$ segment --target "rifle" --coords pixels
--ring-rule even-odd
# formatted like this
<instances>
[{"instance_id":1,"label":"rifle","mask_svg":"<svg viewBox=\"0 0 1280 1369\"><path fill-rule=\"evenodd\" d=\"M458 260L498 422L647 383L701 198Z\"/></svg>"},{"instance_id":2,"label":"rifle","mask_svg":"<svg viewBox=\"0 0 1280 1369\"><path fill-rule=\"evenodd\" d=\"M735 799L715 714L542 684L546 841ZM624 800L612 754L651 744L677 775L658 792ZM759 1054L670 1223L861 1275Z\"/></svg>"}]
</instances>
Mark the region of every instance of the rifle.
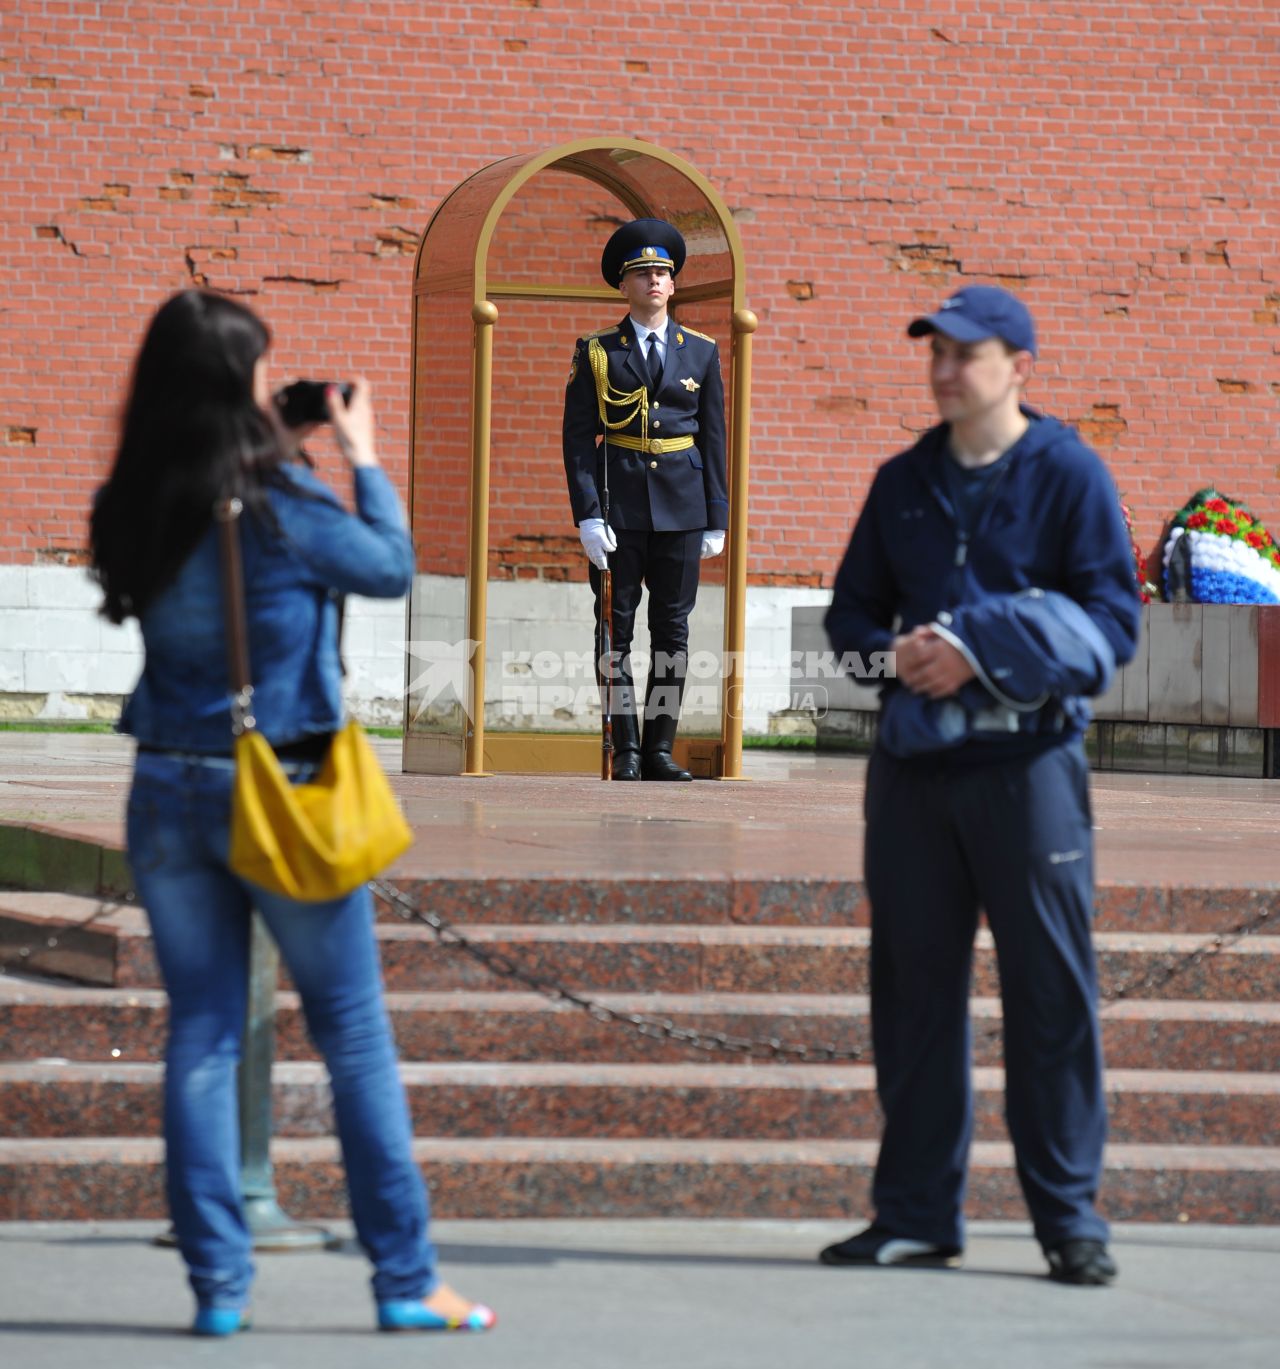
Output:
<instances>
[{"instance_id":1,"label":"rifle","mask_svg":"<svg viewBox=\"0 0 1280 1369\"><path fill-rule=\"evenodd\" d=\"M611 781L613 756L612 713L613 650L612 641L612 582L606 554L606 566L600 570L599 617L597 669L603 672L602 687L602 727L601 780ZM604 443L604 476L602 496L602 509L604 524L608 528L609 510L607 437Z\"/></svg>"},{"instance_id":2,"label":"rifle","mask_svg":"<svg viewBox=\"0 0 1280 1369\"><path fill-rule=\"evenodd\" d=\"M608 482L608 433L625 427L636 417L640 415L642 432L647 438L648 410L648 393L645 386L630 392L615 391L608 378L608 359L597 337L592 337L588 344L588 361L592 371L602 433L603 471L601 498L603 521L608 528L610 513ZM600 572L599 621L597 669L600 674L600 662L606 663L602 682L602 744L601 779L612 779L613 738L612 733L612 688L614 672L612 625L612 583L606 555L606 565ZM632 405L628 412L615 421L609 421L608 410L625 408Z\"/></svg>"}]
</instances>

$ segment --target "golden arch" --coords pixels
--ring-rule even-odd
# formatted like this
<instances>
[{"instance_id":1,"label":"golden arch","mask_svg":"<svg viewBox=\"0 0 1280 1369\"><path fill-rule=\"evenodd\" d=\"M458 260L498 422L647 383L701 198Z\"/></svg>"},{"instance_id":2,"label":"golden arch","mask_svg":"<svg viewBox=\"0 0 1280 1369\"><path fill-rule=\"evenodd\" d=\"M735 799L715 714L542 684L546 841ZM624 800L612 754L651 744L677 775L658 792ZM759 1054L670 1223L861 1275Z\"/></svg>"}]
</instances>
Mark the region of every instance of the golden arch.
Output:
<instances>
[{"instance_id":1,"label":"golden arch","mask_svg":"<svg viewBox=\"0 0 1280 1369\"><path fill-rule=\"evenodd\" d=\"M751 347L757 317L746 309L741 240L728 207L710 182L685 160L644 141L612 138L580 140L537 153L515 155L492 163L455 187L433 214L418 250L414 273L410 504L420 563L435 547L452 545L460 564L456 510L452 522L429 498L443 470L468 487L465 562L465 612L456 620L467 641L456 677L456 725L420 728L412 688L423 661L409 659L404 754L405 771L481 775L490 770L594 770L598 743L583 735L538 738L512 733L486 735L484 708L490 542L490 473L495 333L501 314L497 300L534 300L543 308L619 300L603 283L545 279L546 267L565 272L552 246L532 277L495 279L489 272L495 237L513 200L539 174L566 173L613 195L633 217L660 217L676 223L691 241L679 293L679 305L717 303L731 310L729 446L730 516L726 552L719 740L704 759L703 773L740 779L741 765ZM410 641L451 630L421 602L416 585L410 609ZM541 246L531 238L526 255L537 259Z\"/></svg>"}]
</instances>

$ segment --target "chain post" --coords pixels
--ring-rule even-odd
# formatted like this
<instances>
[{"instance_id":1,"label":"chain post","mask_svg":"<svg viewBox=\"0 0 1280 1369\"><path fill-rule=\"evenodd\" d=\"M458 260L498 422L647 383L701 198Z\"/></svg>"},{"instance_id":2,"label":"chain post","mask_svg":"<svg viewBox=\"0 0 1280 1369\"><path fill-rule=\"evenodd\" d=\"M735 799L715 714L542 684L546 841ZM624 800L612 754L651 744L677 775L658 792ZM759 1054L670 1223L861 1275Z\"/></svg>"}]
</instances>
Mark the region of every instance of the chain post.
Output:
<instances>
[{"instance_id":1,"label":"chain post","mask_svg":"<svg viewBox=\"0 0 1280 1369\"><path fill-rule=\"evenodd\" d=\"M323 1227L294 1222L278 1205L269 1151L272 1125L271 1072L275 1049L276 990L279 971L279 952L259 913L252 915L245 1028L238 1077L241 1147L241 1188L247 1224L256 1250L287 1251L316 1248L334 1244L333 1234Z\"/></svg>"},{"instance_id":2,"label":"chain post","mask_svg":"<svg viewBox=\"0 0 1280 1369\"><path fill-rule=\"evenodd\" d=\"M275 1048L275 1000L279 969L279 952L259 913L255 911L251 919L246 1011L237 1082L241 1157L241 1194L254 1250L284 1252L337 1246L342 1243L323 1227L293 1222L278 1204L269 1152L272 1124L271 1071ZM155 1238L154 1245L175 1246L176 1238L172 1228Z\"/></svg>"}]
</instances>

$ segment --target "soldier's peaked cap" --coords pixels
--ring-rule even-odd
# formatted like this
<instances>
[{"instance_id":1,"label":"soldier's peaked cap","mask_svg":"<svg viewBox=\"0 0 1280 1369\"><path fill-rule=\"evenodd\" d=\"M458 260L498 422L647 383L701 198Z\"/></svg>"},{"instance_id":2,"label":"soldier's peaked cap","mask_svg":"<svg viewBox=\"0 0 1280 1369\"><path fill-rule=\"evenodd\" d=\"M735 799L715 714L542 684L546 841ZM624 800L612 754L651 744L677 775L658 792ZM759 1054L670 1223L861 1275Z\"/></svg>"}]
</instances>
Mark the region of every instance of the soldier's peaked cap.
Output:
<instances>
[{"instance_id":1,"label":"soldier's peaked cap","mask_svg":"<svg viewBox=\"0 0 1280 1369\"><path fill-rule=\"evenodd\" d=\"M686 247L683 237L673 225L660 219L645 218L631 221L616 230L605 245L601 261L602 275L608 284L617 287L628 270L657 265L668 268L673 276L677 275L685 261Z\"/></svg>"}]
</instances>

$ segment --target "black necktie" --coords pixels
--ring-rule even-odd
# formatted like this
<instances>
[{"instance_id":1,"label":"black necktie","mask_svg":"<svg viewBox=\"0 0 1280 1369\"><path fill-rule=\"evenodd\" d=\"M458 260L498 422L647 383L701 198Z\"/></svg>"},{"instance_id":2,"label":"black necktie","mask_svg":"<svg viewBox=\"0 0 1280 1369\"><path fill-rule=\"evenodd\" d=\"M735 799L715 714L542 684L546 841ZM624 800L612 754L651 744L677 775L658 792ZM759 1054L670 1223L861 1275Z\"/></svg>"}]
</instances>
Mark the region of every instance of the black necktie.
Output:
<instances>
[{"instance_id":1,"label":"black necktie","mask_svg":"<svg viewBox=\"0 0 1280 1369\"><path fill-rule=\"evenodd\" d=\"M656 333L651 332L648 339L647 365L651 388L656 390L660 382L662 371L662 362L659 352Z\"/></svg>"}]
</instances>

